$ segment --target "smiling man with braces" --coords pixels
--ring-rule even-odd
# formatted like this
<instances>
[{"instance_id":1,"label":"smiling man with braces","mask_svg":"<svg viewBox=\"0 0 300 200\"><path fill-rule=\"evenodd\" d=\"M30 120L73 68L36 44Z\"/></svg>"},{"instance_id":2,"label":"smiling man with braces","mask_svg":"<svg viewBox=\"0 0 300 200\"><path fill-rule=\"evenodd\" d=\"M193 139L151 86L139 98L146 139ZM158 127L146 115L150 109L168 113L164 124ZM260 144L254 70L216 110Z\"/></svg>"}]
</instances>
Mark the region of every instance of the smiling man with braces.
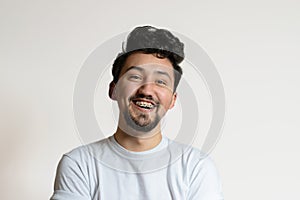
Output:
<instances>
[{"instance_id":1,"label":"smiling man with braces","mask_svg":"<svg viewBox=\"0 0 300 200\"><path fill-rule=\"evenodd\" d=\"M126 200L155 200L159 199L166 200L181 200L185 199L190 200L198 199L207 200L223 200L221 182L216 169L212 161L207 155L203 155L201 151L188 145L181 144L171 140L162 134L161 127L161 119L175 104L177 96L176 89L182 75L182 70L179 65L184 59L184 44L167 29L160 29L150 26L142 26L136 28L128 35L127 39L123 44L123 49L114 61L112 71L113 79L109 86L109 95L111 99L117 102L120 111L117 129L113 135L105 139L79 147L64 155L58 165L53 195L50 200L98 200L102 199L113 200L117 199Z\"/></svg>"}]
</instances>

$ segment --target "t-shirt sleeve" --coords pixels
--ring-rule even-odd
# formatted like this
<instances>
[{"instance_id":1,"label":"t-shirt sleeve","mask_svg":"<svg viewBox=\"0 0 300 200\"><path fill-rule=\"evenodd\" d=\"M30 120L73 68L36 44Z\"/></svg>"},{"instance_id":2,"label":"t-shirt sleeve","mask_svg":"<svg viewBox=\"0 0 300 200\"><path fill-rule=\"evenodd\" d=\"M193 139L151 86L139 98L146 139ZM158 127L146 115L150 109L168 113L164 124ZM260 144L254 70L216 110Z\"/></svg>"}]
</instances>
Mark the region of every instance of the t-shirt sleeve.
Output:
<instances>
[{"instance_id":1,"label":"t-shirt sleeve","mask_svg":"<svg viewBox=\"0 0 300 200\"><path fill-rule=\"evenodd\" d=\"M205 158L200 160L197 164L193 170L191 175L189 188L188 197L187 199L192 200L223 200L222 187L221 181L219 175L215 166L212 160L208 157Z\"/></svg>"},{"instance_id":2,"label":"t-shirt sleeve","mask_svg":"<svg viewBox=\"0 0 300 200\"><path fill-rule=\"evenodd\" d=\"M78 162L75 161L67 155L64 155L60 161L57 168L56 176L54 186L54 192L50 200L89 200L91 199L89 194L88 183L84 171Z\"/></svg>"}]
</instances>

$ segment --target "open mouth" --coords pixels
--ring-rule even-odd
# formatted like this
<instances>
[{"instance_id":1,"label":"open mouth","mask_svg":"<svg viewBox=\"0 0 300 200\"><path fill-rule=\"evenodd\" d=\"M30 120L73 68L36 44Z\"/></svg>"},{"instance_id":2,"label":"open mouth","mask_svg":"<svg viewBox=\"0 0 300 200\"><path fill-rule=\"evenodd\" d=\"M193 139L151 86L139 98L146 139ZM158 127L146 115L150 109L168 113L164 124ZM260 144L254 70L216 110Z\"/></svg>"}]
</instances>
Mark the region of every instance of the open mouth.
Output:
<instances>
[{"instance_id":1,"label":"open mouth","mask_svg":"<svg viewBox=\"0 0 300 200\"><path fill-rule=\"evenodd\" d=\"M150 110L154 108L155 106L155 104L153 102L141 100L133 100L132 102L138 107L143 109Z\"/></svg>"}]
</instances>

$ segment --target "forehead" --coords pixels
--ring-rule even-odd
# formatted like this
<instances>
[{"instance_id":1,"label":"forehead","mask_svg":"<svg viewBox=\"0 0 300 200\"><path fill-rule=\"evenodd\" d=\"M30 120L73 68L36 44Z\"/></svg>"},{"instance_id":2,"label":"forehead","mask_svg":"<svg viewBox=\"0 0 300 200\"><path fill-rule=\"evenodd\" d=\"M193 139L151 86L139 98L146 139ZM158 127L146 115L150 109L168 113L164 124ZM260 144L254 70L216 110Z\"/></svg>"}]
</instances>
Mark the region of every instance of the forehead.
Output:
<instances>
[{"instance_id":1,"label":"forehead","mask_svg":"<svg viewBox=\"0 0 300 200\"><path fill-rule=\"evenodd\" d=\"M164 68L168 71L173 71L173 66L169 59L167 58L158 58L153 54L146 54L141 52L137 52L128 56L124 65L121 71L121 75L122 74L127 71L127 69L133 66L159 66Z\"/></svg>"}]
</instances>

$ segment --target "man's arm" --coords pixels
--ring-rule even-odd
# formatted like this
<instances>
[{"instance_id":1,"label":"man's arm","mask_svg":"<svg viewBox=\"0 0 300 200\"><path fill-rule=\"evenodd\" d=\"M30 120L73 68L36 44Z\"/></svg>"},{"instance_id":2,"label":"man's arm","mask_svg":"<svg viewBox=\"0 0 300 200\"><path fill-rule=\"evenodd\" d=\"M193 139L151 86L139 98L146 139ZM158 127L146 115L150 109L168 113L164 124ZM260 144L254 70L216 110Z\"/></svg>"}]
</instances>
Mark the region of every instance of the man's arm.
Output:
<instances>
[{"instance_id":1,"label":"man's arm","mask_svg":"<svg viewBox=\"0 0 300 200\"><path fill-rule=\"evenodd\" d=\"M54 187L54 192L50 200L89 200L91 199L89 194L88 183L84 174L84 172L78 163L76 163L73 159L66 155L64 155L60 161L57 169Z\"/></svg>"},{"instance_id":2,"label":"man's arm","mask_svg":"<svg viewBox=\"0 0 300 200\"><path fill-rule=\"evenodd\" d=\"M223 200L222 187L221 181L218 174L217 170L212 160L208 157L200 159L200 160L197 164L193 170L190 178L190 182L188 196L187 200Z\"/></svg>"}]
</instances>

